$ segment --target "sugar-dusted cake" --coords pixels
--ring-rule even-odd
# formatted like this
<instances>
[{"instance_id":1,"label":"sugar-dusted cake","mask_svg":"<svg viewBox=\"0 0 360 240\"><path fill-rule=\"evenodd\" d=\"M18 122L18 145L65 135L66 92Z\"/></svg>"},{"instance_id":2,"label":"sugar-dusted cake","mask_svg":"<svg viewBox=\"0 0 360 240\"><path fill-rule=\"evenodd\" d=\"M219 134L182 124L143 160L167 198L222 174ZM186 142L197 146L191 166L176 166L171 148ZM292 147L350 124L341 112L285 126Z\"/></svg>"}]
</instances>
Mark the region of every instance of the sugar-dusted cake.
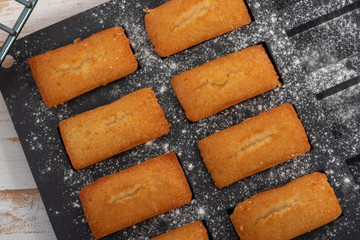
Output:
<instances>
[{"instance_id":1,"label":"sugar-dusted cake","mask_svg":"<svg viewBox=\"0 0 360 240\"><path fill-rule=\"evenodd\" d=\"M327 175L316 172L311 174L301 177L281 187L266 191L258 194L243 202L238 204L231 216L231 220L236 231L242 240L269 239L284 240L293 238L324 225L334 220L340 216L342 212L341 208L333 190L327 181Z\"/></svg>"},{"instance_id":2,"label":"sugar-dusted cake","mask_svg":"<svg viewBox=\"0 0 360 240\"><path fill-rule=\"evenodd\" d=\"M183 171L174 153L169 153L146 161L140 164L111 175L106 176L83 188L80 192L80 198L87 221L92 232L96 239L100 238L135 224L147 219L191 202L192 194Z\"/></svg>"},{"instance_id":3,"label":"sugar-dusted cake","mask_svg":"<svg viewBox=\"0 0 360 240\"><path fill-rule=\"evenodd\" d=\"M181 227L168 232L153 238L150 240L209 240L207 231L205 227L201 221L197 221Z\"/></svg>"},{"instance_id":4,"label":"sugar-dusted cake","mask_svg":"<svg viewBox=\"0 0 360 240\"><path fill-rule=\"evenodd\" d=\"M28 62L35 81L45 104L50 107L54 107L93 89L123 77L135 71L138 66L135 56L130 47L129 40L126 36L123 28L119 27L115 27L96 33L81 41L78 39L72 44L49 51L31 58Z\"/></svg>"},{"instance_id":5,"label":"sugar-dusted cake","mask_svg":"<svg viewBox=\"0 0 360 240\"><path fill-rule=\"evenodd\" d=\"M153 91L148 88L144 88L127 95L112 103L77 115L60 122L59 127L62 139L71 162L75 169L80 169L106 159L119 153L169 133L169 129L170 125L166 119L163 111Z\"/></svg>"},{"instance_id":6,"label":"sugar-dusted cake","mask_svg":"<svg viewBox=\"0 0 360 240\"><path fill-rule=\"evenodd\" d=\"M160 56L165 57L173 54L188 48L202 42L238 28L250 23L251 19L246 6L243 0L171 0L153 9L145 9L145 25L151 41L154 45L156 51Z\"/></svg>"},{"instance_id":7,"label":"sugar-dusted cake","mask_svg":"<svg viewBox=\"0 0 360 240\"><path fill-rule=\"evenodd\" d=\"M294 109L291 104L283 104L255 117L247 119L239 124L213 134L199 141L198 146L204 161L217 187L222 188L246 177L303 154L310 150L310 145L305 130Z\"/></svg>"},{"instance_id":8,"label":"sugar-dusted cake","mask_svg":"<svg viewBox=\"0 0 360 240\"><path fill-rule=\"evenodd\" d=\"M253 46L206 63L200 66L184 72L174 77L171 81L173 89L183 108L188 119L192 121L196 121L209 116L226 108L245 100L280 86L279 78L265 50L261 45Z\"/></svg>"}]
</instances>

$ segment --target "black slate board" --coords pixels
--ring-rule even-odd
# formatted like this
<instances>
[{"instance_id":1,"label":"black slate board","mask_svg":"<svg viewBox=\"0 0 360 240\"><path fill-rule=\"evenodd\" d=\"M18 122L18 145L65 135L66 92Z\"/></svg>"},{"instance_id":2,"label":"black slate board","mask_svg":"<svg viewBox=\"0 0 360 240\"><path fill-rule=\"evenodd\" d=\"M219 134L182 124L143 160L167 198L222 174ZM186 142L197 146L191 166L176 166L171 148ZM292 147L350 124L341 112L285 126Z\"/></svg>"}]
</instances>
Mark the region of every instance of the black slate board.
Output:
<instances>
[{"instance_id":1,"label":"black slate board","mask_svg":"<svg viewBox=\"0 0 360 240\"><path fill-rule=\"evenodd\" d=\"M229 219L229 214L238 203L262 191L281 186L298 177L317 171L322 171L326 173L343 209L343 216L325 226L299 237L298 239L360 239L359 171L360 155L360 87L359 26L360 22L359 1L343 0L283 0L279 1L263 0L248 0L247 3L254 19L251 24L198 45L168 58L161 58L157 56L145 30L142 9L155 7L166 1L121 1L109 2L51 26L17 41L10 53L17 61L11 69L0 69L0 87L55 232L58 239L91 239L92 237L79 202L78 193L82 187L106 175L117 172L164 153L174 151L178 156L193 192L192 203L150 219L104 238L109 239L142 239L149 238L196 220L204 221L212 239L238 239ZM313 149L304 155L242 180L221 190L216 189L197 149L197 141L217 131L239 123L248 118L286 102L293 103L308 134ZM79 171L73 170L65 151L58 129L58 123L63 119L114 101L123 96L143 87L151 87L155 92L168 120L172 125L170 134ZM94 33L113 26L123 26L137 56L140 67L138 71L124 78L80 96L57 108L48 109L43 103L27 64L27 58L70 43L77 37L84 38ZM188 121L170 86L170 79L181 72L206 62L258 43L267 47L283 83L283 87L253 98L196 123Z\"/></svg>"}]
</instances>

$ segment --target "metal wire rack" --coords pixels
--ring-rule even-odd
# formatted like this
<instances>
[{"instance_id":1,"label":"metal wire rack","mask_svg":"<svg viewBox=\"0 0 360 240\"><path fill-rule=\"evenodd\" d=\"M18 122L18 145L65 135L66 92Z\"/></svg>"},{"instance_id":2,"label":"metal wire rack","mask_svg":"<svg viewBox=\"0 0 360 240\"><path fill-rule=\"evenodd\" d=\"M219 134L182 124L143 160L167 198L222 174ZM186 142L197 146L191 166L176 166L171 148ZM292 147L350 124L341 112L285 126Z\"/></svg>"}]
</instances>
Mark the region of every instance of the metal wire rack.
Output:
<instances>
[{"instance_id":1,"label":"metal wire rack","mask_svg":"<svg viewBox=\"0 0 360 240\"><path fill-rule=\"evenodd\" d=\"M38 0L14 0L24 5L25 7L21 13L15 24L13 28L8 27L3 24L0 23L0 29L8 33L9 34L6 40L3 45L0 49L0 66L1 66L11 47L15 41L26 22L34 8Z\"/></svg>"}]
</instances>

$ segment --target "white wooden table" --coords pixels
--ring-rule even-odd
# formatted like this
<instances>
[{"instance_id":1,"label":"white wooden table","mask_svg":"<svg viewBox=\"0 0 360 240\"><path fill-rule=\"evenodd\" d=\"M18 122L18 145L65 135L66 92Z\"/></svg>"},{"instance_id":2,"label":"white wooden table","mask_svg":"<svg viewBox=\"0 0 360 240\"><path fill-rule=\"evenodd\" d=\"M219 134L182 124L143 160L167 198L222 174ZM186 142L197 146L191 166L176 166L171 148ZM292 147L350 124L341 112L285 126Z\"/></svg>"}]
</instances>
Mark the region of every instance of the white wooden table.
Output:
<instances>
[{"instance_id":1,"label":"white wooden table","mask_svg":"<svg viewBox=\"0 0 360 240\"><path fill-rule=\"evenodd\" d=\"M0 240L19 240L23 239L46 240L56 239L45 210L40 196L26 160L17 135L2 96L0 92ZM39 0L37 5L21 33L20 38L38 30L100 4L106 2L106 0ZM12 27L24 6L12 0L0 0L0 23ZM5 40L6 36L5 32L0 31L0 46Z\"/></svg>"}]
</instances>

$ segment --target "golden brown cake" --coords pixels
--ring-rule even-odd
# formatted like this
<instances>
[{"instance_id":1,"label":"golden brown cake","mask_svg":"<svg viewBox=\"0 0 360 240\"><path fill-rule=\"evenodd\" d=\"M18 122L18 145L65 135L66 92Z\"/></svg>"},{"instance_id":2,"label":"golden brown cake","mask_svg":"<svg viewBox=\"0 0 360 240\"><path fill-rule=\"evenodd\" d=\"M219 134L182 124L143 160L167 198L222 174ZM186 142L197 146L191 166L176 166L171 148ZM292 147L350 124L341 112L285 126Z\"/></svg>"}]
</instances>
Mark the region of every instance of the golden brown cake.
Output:
<instances>
[{"instance_id":1,"label":"golden brown cake","mask_svg":"<svg viewBox=\"0 0 360 240\"><path fill-rule=\"evenodd\" d=\"M247 119L239 124L213 134L199 141L198 146L204 161L217 187L222 188L230 184L283 162L305 153L311 149L303 126L291 104L284 104L255 117Z\"/></svg>"},{"instance_id":2,"label":"golden brown cake","mask_svg":"<svg viewBox=\"0 0 360 240\"><path fill-rule=\"evenodd\" d=\"M156 52L162 57L168 56L188 48L204 41L233 30L250 23L251 19L246 6L242 0L171 0L161 5L154 9L145 9L145 24L150 40L154 44Z\"/></svg>"},{"instance_id":3,"label":"golden brown cake","mask_svg":"<svg viewBox=\"0 0 360 240\"><path fill-rule=\"evenodd\" d=\"M280 240L291 239L324 225L334 220L340 216L342 211L337 199L332 188L327 181L326 175L321 173L316 172L311 174L301 177L287 184L282 187L266 191L258 194L243 202L238 204L231 216L231 220L241 240L260 240L264 239L271 240Z\"/></svg>"},{"instance_id":4,"label":"golden brown cake","mask_svg":"<svg viewBox=\"0 0 360 240\"><path fill-rule=\"evenodd\" d=\"M183 171L174 153L169 153L144 162L138 165L111 175L106 176L83 188L80 193L80 198L86 218L92 233L96 238L100 238L130 226L188 203L191 201L192 194Z\"/></svg>"},{"instance_id":5,"label":"golden brown cake","mask_svg":"<svg viewBox=\"0 0 360 240\"><path fill-rule=\"evenodd\" d=\"M279 78L265 50L261 45L253 46L206 63L200 66L184 72L178 75L171 80L172 87L183 108L188 119L192 121L196 121L209 116L226 108L245 100L270 90L281 85L278 79Z\"/></svg>"},{"instance_id":6,"label":"golden brown cake","mask_svg":"<svg viewBox=\"0 0 360 240\"><path fill-rule=\"evenodd\" d=\"M207 231L205 227L201 221L197 221L179 228L173 230L161 235L151 239L152 240L209 240L208 236Z\"/></svg>"},{"instance_id":7,"label":"golden brown cake","mask_svg":"<svg viewBox=\"0 0 360 240\"><path fill-rule=\"evenodd\" d=\"M120 27L114 27L92 35L88 38L81 41L78 39L72 44L39 55L32 58L28 61L34 78L45 104L50 107L54 107L93 89L123 77L135 71L138 66L135 56L130 48L129 41L124 32L124 29Z\"/></svg>"},{"instance_id":8,"label":"golden brown cake","mask_svg":"<svg viewBox=\"0 0 360 240\"><path fill-rule=\"evenodd\" d=\"M127 95L112 103L78 115L62 121L59 126L61 135L67 152L74 168L78 170L103 160L124 151L159 137L165 134L168 134L170 125L167 121L161 107L158 103L154 92L148 88L144 88Z\"/></svg>"}]
</instances>

